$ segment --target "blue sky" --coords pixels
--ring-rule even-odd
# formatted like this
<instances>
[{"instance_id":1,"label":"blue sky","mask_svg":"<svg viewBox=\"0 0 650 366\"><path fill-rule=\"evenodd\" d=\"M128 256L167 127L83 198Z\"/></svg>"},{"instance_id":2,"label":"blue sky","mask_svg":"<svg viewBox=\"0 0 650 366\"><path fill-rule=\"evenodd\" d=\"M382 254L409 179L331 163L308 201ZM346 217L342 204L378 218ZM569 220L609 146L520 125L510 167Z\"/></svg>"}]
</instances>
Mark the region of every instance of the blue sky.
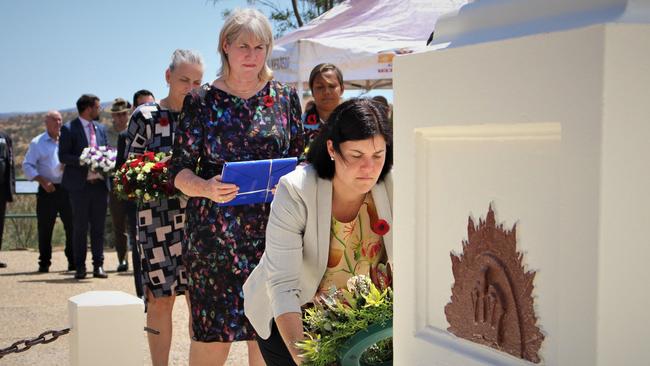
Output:
<instances>
[{"instance_id":1,"label":"blue sky","mask_svg":"<svg viewBox=\"0 0 650 366\"><path fill-rule=\"evenodd\" d=\"M22 0L1 0L0 5L0 103L0 113L41 111L54 108L61 109L74 107L77 98L84 93L94 93L105 102L120 96L130 100L136 90L144 88L151 90L158 98L167 95L164 74L174 48L185 48L198 50L207 62L203 81L213 80L220 64L216 50L218 34L223 22L222 9L246 6L246 0L221 0L217 6L206 0Z\"/></svg>"},{"instance_id":2,"label":"blue sky","mask_svg":"<svg viewBox=\"0 0 650 366\"><path fill-rule=\"evenodd\" d=\"M164 73L174 49L181 48L197 50L203 55L206 63L204 82L213 80L220 65L216 50L218 34L223 23L222 10L248 6L245 0L220 0L217 5L207 0L0 0L0 113L17 112L29 112L73 108L78 97L84 93L94 93L105 103L121 96L130 100L135 91L143 88L151 90L159 99L167 93ZM346 97L359 95L358 91L346 92ZM392 98L391 92L373 92Z\"/></svg>"}]
</instances>

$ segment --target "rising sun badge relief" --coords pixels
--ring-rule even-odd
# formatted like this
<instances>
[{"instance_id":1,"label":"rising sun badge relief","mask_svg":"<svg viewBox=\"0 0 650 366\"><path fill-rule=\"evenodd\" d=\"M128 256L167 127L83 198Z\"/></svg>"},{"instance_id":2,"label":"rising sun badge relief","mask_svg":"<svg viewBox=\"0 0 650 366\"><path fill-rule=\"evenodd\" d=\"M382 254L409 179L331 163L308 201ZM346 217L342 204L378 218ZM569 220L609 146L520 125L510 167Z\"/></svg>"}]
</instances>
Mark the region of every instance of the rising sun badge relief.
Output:
<instances>
[{"instance_id":1,"label":"rising sun badge relief","mask_svg":"<svg viewBox=\"0 0 650 366\"><path fill-rule=\"evenodd\" d=\"M537 363L541 362L538 352L545 337L537 325L532 292L534 287L533 282L536 272L525 270L523 263L523 254L516 250L516 225L510 230L503 229L503 225L496 225L494 212L490 206L485 221L479 219L477 226L470 216L468 222L468 240L463 241L463 252L458 255L451 253L452 269L455 283L452 288L451 302L446 305L445 310L446 317L450 325L447 330L459 337L503 351L520 358Z\"/></svg>"}]
</instances>

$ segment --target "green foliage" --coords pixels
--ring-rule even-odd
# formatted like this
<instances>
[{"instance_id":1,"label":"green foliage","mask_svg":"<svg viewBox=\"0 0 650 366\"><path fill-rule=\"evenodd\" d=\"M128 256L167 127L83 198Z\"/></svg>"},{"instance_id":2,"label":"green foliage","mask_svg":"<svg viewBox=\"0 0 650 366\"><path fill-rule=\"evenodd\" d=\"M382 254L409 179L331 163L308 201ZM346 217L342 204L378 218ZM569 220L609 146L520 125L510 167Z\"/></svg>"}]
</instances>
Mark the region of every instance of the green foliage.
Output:
<instances>
[{"instance_id":1,"label":"green foliage","mask_svg":"<svg viewBox=\"0 0 650 366\"><path fill-rule=\"evenodd\" d=\"M306 339L297 343L297 347L301 350L305 366L328 366L337 362L338 352L346 341L359 332L374 324L384 324L393 317L393 293L391 288L380 290L365 276L361 275L350 278L347 290L332 290L330 294L321 296L312 308L306 310L303 319L303 323L306 330ZM377 363L392 359L392 339L379 342L373 346L364 354L363 359L371 363Z\"/></svg>"}]
</instances>

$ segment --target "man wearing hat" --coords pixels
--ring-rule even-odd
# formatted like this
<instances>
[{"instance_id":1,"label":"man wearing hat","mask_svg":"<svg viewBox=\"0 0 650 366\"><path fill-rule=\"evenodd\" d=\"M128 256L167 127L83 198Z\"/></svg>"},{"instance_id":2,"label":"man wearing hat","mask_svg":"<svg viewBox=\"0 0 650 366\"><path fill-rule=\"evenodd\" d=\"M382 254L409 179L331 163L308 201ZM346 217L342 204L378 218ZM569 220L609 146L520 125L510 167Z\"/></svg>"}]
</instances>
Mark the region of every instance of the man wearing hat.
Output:
<instances>
[{"instance_id":1,"label":"man wearing hat","mask_svg":"<svg viewBox=\"0 0 650 366\"><path fill-rule=\"evenodd\" d=\"M127 228L128 219L127 214L126 202L118 199L114 191L111 179L111 190L109 202L109 206L111 214L115 243L118 259L118 263L117 272L123 272L128 270L127 251L128 253L127 242L128 235ZM110 112L113 120L113 128L118 135L123 135L123 133L126 130L129 119L129 114L131 110L131 104L123 98L116 98L110 107L105 111ZM135 238L129 238L131 243L135 243ZM119 150L120 145L119 136L117 145ZM117 153L119 157L122 152L118 151Z\"/></svg>"}]
</instances>

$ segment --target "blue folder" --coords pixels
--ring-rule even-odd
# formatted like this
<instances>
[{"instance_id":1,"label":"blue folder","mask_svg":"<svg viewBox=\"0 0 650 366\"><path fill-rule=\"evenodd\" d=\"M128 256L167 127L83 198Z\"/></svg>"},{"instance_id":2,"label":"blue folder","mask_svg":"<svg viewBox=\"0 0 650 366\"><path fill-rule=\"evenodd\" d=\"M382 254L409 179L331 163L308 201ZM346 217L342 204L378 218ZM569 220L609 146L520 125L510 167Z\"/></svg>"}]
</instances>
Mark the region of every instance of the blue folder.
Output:
<instances>
[{"instance_id":1,"label":"blue folder","mask_svg":"<svg viewBox=\"0 0 650 366\"><path fill-rule=\"evenodd\" d=\"M222 182L234 184L240 188L236 198L226 203L218 203L219 206L230 206L271 202L273 198L272 190L277 184L281 177L295 170L297 163L297 157L288 158L233 162L226 162L223 167L222 174Z\"/></svg>"}]
</instances>

